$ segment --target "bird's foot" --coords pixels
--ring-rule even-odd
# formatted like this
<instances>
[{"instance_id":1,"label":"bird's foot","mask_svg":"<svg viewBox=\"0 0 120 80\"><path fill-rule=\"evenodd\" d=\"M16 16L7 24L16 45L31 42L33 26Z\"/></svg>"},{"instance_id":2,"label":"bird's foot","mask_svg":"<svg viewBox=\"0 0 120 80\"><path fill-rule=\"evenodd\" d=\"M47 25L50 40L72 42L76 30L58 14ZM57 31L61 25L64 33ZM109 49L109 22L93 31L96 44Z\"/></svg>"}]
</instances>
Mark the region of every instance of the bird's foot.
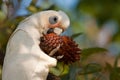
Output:
<instances>
[{"instance_id":1,"label":"bird's foot","mask_svg":"<svg viewBox=\"0 0 120 80\"><path fill-rule=\"evenodd\" d=\"M61 45L58 46L49 53L49 56L52 56L59 50L60 46Z\"/></svg>"}]
</instances>

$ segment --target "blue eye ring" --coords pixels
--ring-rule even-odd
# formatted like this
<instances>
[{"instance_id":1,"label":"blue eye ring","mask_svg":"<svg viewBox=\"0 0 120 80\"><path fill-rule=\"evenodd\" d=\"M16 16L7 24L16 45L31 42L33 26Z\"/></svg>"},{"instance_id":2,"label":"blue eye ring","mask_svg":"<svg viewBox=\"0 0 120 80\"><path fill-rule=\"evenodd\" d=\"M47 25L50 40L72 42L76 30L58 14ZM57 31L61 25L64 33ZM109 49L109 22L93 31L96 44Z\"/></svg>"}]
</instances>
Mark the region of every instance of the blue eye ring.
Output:
<instances>
[{"instance_id":1,"label":"blue eye ring","mask_svg":"<svg viewBox=\"0 0 120 80\"><path fill-rule=\"evenodd\" d=\"M56 16L53 16L49 17L49 22L50 24L54 24L58 22L58 17Z\"/></svg>"}]
</instances>

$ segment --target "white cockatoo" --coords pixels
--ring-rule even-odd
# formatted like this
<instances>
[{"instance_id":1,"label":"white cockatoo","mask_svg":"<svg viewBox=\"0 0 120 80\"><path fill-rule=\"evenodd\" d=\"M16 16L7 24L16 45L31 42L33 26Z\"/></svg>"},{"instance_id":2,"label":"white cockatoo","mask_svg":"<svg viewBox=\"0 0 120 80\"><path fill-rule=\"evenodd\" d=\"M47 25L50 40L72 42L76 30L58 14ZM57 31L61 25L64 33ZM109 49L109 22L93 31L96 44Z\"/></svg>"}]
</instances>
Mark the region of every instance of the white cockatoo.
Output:
<instances>
[{"instance_id":1,"label":"white cockatoo","mask_svg":"<svg viewBox=\"0 0 120 80\"><path fill-rule=\"evenodd\" d=\"M47 11L42 11L38 13L32 15L21 22L11 36L8 42L4 62L2 74L2 80L46 80L49 70L50 67L52 67L56 66L57 62L57 60L56 59L49 56L42 51L39 46L40 42L40 37L44 35L42 34L46 34L52 32L52 31L59 35L61 33L66 29L67 29L70 23L68 16L63 12L61 11L57 11L49 10ZM59 47L55 48L58 49L58 48Z\"/></svg>"}]
</instances>

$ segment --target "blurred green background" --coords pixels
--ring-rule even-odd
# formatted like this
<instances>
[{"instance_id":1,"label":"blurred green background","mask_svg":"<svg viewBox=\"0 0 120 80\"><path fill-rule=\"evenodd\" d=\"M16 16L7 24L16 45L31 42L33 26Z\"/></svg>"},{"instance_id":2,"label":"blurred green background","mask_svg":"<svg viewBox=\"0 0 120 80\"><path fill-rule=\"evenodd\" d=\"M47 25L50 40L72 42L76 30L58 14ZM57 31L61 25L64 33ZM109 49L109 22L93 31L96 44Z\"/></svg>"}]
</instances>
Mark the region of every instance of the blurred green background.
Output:
<instances>
[{"instance_id":1,"label":"blurred green background","mask_svg":"<svg viewBox=\"0 0 120 80\"><path fill-rule=\"evenodd\" d=\"M120 80L120 64L119 60L120 48L120 0L5 0L1 0L0 3L0 59L1 59L0 63L2 63L3 53L5 53L5 50L7 42L11 34L19 23L22 20L30 15L40 11L47 10L61 10L67 13L71 21L71 24L69 29L65 32L64 31L64 35L67 35L71 37L78 43L80 48L82 49L81 60L78 62L74 63L70 65L65 65L61 63L58 63L57 67L52 69L51 70L52 73L61 77L62 80ZM0 71L0 76L1 74L1 69ZM1 67L2 70L2 64L0 67Z\"/></svg>"}]
</instances>

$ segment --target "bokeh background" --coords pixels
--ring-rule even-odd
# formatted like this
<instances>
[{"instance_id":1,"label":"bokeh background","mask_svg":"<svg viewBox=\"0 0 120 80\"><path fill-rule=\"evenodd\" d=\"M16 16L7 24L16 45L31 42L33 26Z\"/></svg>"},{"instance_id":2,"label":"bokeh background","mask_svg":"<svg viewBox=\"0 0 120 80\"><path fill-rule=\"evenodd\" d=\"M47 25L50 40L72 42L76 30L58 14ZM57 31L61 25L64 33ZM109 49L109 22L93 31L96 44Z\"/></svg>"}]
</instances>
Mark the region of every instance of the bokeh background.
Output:
<instances>
[{"instance_id":1,"label":"bokeh background","mask_svg":"<svg viewBox=\"0 0 120 80\"><path fill-rule=\"evenodd\" d=\"M55 75L60 76L62 80L120 80L120 64L119 59L120 55L120 0L0 0L0 64L1 62L0 71L0 77L1 79L1 74L3 58L5 51L7 42L11 34L19 23L22 20L30 15L31 15L40 11L47 10L61 10L67 13L71 21L71 23L69 29L65 32L63 34L71 37L78 43L80 48L82 49L81 60L75 63L69 65L65 65L61 63L58 63L57 67L50 70ZM15 73L10 73L13 74Z\"/></svg>"}]
</instances>

